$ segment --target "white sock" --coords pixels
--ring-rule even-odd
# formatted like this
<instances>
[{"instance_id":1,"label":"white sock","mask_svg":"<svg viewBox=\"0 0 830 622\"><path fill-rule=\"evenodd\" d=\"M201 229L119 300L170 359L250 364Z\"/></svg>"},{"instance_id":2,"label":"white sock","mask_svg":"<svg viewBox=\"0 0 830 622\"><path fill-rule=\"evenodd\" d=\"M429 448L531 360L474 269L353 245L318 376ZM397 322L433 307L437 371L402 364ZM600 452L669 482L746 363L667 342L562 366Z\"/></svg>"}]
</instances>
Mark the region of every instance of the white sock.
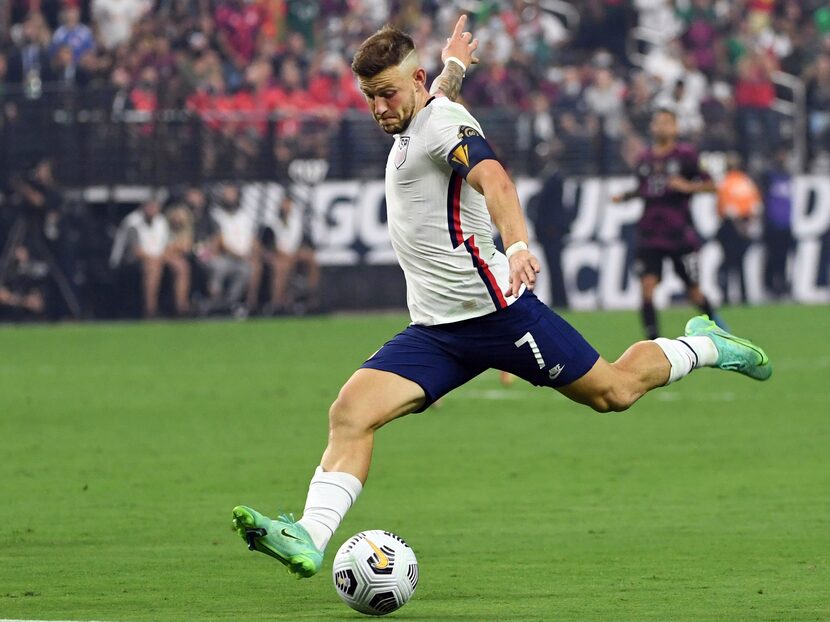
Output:
<instances>
[{"instance_id":1,"label":"white sock","mask_svg":"<svg viewBox=\"0 0 830 622\"><path fill-rule=\"evenodd\" d=\"M304 527L311 537L315 545L320 551L324 550L348 510L357 498L362 489L362 484L355 476L344 472L325 472L319 465L311 481L303 515L298 523Z\"/></svg>"},{"instance_id":2,"label":"white sock","mask_svg":"<svg viewBox=\"0 0 830 622\"><path fill-rule=\"evenodd\" d=\"M691 337L681 337L677 339L658 338L653 340L663 351L670 363L671 367L670 375L666 385L670 384L686 376L695 368L714 365L717 361L718 353L713 341L707 336L693 336Z\"/></svg>"}]
</instances>

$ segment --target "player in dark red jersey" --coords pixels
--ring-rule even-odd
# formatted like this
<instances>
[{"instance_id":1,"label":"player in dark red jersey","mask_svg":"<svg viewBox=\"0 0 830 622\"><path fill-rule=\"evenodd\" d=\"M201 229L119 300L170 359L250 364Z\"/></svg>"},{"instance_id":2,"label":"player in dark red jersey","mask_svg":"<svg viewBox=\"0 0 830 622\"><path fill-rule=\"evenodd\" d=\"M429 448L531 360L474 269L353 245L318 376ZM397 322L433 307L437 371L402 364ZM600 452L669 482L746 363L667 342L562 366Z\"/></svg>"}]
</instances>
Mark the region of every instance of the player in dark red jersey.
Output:
<instances>
[{"instance_id":1,"label":"player in dark red jersey","mask_svg":"<svg viewBox=\"0 0 830 622\"><path fill-rule=\"evenodd\" d=\"M642 293L641 318L648 340L659 336L658 324L653 299L654 292L661 279L664 259L670 259L675 271L684 283L690 301L712 318L716 317L710 303L700 289L697 251L702 243L692 221L690 210L690 198L695 193L716 191L716 187L707 173L699 167L697 148L689 144L678 142L677 117L672 110L661 109L654 114L650 125L654 143L637 162L638 188L612 198L616 203L642 197L646 206L637 227L636 258L636 271L640 277Z\"/></svg>"}]
</instances>

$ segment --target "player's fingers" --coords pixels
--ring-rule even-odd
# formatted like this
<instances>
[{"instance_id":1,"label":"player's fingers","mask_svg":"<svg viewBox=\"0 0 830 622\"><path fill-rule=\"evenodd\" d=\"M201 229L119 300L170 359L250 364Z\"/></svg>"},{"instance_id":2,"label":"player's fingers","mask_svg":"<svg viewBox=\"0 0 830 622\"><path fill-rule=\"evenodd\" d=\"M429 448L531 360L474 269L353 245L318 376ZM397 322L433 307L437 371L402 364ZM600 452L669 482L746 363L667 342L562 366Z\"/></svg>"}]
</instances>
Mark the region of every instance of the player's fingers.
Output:
<instances>
[{"instance_id":1,"label":"player's fingers","mask_svg":"<svg viewBox=\"0 0 830 622\"><path fill-rule=\"evenodd\" d=\"M534 271L537 273L541 272L541 267L538 261L535 257L531 257L531 265Z\"/></svg>"},{"instance_id":2,"label":"player's fingers","mask_svg":"<svg viewBox=\"0 0 830 622\"><path fill-rule=\"evenodd\" d=\"M470 42L469 46L469 50L471 53L476 50L479 44L477 37Z\"/></svg>"},{"instance_id":3,"label":"player's fingers","mask_svg":"<svg viewBox=\"0 0 830 622\"><path fill-rule=\"evenodd\" d=\"M527 265L523 274L525 283L532 289L532 287L535 283L536 279L536 273L530 265Z\"/></svg>"},{"instance_id":4,"label":"player's fingers","mask_svg":"<svg viewBox=\"0 0 830 622\"><path fill-rule=\"evenodd\" d=\"M454 28L452 35L452 37L456 37L460 36L462 32L467 19L467 16L463 13L459 18Z\"/></svg>"},{"instance_id":5,"label":"player's fingers","mask_svg":"<svg viewBox=\"0 0 830 622\"><path fill-rule=\"evenodd\" d=\"M478 64L480 61L479 57L473 56L471 58L471 64Z\"/></svg>"},{"instance_id":6,"label":"player's fingers","mask_svg":"<svg viewBox=\"0 0 830 622\"><path fill-rule=\"evenodd\" d=\"M464 32L460 35L460 39L465 42L468 42L472 40L472 34L469 32Z\"/></svg>"}]
</instances>

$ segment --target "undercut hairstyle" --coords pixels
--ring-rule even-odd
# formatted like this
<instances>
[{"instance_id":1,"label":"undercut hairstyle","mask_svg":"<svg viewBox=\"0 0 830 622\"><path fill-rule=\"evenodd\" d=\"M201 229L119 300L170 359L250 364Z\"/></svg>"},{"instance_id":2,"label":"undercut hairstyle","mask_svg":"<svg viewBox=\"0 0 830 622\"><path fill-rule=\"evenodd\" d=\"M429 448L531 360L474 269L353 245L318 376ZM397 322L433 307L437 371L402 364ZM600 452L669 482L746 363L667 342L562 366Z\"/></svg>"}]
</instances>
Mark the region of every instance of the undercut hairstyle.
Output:
<instances>
[{"instance_id":1,"label":"undercut hairstyle","mask_svg":"<svg viewBox=\"0 0 830 622\"><path fill-rule=\"evenodd\" d=\"M356 75L365 79L372 78L388 68L399 65L415 48L413 39L407 34L390 25L386 25L363 42L355 54L351 68Z\"/></svg>"}]
</instances>

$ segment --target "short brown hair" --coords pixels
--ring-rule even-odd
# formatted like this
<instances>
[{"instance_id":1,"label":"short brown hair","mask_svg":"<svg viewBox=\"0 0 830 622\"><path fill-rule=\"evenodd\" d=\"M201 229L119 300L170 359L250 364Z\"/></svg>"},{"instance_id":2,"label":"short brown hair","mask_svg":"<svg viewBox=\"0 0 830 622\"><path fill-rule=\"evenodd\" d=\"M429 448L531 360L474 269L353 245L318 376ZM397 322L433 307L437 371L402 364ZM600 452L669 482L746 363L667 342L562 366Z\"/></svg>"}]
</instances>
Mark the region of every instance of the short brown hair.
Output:
<instances>
[{"instance_id":1,"label":"short brown hair","mask_svg":"<svg viewBox=\"0 0 830 622\"><path fill-rule=\"evenodd\" d=\"M400 64L408 54L415 49L413 39L407 34L390 25L386 25L363 42L355 54L351 68L356 75L362 78L371 78L388 68Z\"/></svg>"}]
</instances>

